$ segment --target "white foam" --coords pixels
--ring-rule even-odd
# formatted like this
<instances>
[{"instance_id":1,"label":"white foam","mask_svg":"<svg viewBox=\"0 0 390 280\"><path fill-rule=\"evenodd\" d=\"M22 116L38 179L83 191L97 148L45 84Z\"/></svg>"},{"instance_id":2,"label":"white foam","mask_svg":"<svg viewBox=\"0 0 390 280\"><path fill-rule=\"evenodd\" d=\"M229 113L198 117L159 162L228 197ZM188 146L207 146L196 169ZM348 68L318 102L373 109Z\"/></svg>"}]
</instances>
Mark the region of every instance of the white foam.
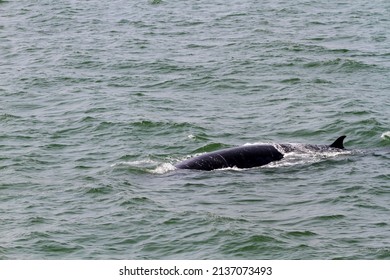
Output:
<instances>
[{"instance_id":1,"label":"white foam","mask_svg":"<svg viewBox=\"0 0 390 280\"><path fill-rule=\"evenodd\" d=\"M127 167L141 170L149 173L158 174L164 174L170 171L176 170L176 168L173 164L169 163L163 163L148 159L145 160L129 161L118 162L111 165L111 167Z\"/></svg>"},{"instance_id":2,"label":"white foam","mask_svg":"<svg viewBox=\"0 0 390 280\"><path fill-rule=\"evenodd\" d=\"M147 160L129 161L127 163L126 161L120 162L115 163L110 166L112 167L121 166L125 166L142 167L146 165L155 164L156 164L156 162L152 160L149 159Z\"/></svg>"},{"instance_id":3,"label":"white foam","mask_svg":"<svg viewBox=\"0 0 390 280\"><path fill-rule=\"evenodd\" d=\"M257 142L253 143L245 143L243 146L259 145L273 145L273 143L270 143L266 142L268 143L262 142Z\"/></svg>"},{"instance_id":4,"label":"white foam","mask_svg":"<svg viewBox=\"0 0 390 280\"><path fill-rule=\"evenodd\" d=\"M384 132L381 136L382 139L386 140L390 140L390 131L386 131L388 132Z\"/></svg>"},{"instance_id":5,"label":"white foam","mask_svg":"<svg viewBox=\"0 0 390 280\"><path fill-rule=\"evenodd\" d=\"M288 148L277 144L274 144L275 148L284 155L283 159L279 161L272 162L266 166L273 168L280 167L285 167L297 165L302 165L315 163L328 158L332 158L337 157L343 155L349 155L353 152L349 150L331 149L313 149L309 146L304 144L288 144Z\"/></svg>"},{"instance_id":6,"label":"white foam","mask_svg":"<svg viewBox=\"0 0 390 280\"><path fill-rule=\"evenodd\" d=\"M169 163L165 163L161 164L154 169L150 171L151 173L158 174L164 174L171 171L176 170L176 168L173 164Z\"/></svg>"},{"instance_id":7,"label":"white foam","mask_svg":"<svg viewBox=\"0 0 390 280\"><path fill-rule=\"evenodd\" d=\"M235 166L231 167L222 168L218 169L215 169L215 171L224 171L228 170L240 172L241 171L249 169L247 168L239 168Z\"/></svg>"}]
</instances>

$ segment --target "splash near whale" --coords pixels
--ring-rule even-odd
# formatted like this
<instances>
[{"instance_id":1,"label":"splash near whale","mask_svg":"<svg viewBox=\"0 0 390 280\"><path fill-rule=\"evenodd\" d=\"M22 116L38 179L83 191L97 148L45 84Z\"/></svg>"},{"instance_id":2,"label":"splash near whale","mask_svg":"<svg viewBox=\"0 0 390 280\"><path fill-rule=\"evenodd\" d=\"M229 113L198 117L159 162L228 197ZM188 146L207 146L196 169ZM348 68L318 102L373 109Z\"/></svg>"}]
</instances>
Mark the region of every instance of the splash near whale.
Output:
<instances>
[{"instance_id":1,"label":"splash near whale","mask_svg":"<svg viewBox=\"0 0 390 280\"><path fill-rule=\"evenodd\" d=\"M228 168L236 168L243 169L257 167L269 164L269 163L279 161L284 158L285 154L293 152L297 149L297 146L292 144L251 144L242 146L219 150L207 153L187 159L175 165L176 169L189 169L211 171L209 170ZM314 145L308 144L300 145L300 150L304 149L305 151L314 152L339 151L345 150L343 142L346 136L341 136L329 145Z\"/></svg>"}]
</instances>

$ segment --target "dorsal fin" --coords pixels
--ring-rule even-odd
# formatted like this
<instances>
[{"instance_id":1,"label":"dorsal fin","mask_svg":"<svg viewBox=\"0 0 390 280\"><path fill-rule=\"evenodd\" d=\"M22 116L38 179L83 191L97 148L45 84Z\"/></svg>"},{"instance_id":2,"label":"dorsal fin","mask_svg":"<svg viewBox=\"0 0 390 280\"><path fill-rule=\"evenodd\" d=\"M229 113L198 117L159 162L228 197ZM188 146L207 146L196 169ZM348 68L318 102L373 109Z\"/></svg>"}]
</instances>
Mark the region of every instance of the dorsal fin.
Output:
<instances>
[{"instance_id":1,"label":"dorsal fin","mask_svg":"<svg viewBox=\"0 0 390 280\"><path fill-rule=\"evenodd\" d=\"M343 142L346 137L347 136L341 136L335 140L329 147L341 149L344 149Z\"/></svg>"}]
</instances>

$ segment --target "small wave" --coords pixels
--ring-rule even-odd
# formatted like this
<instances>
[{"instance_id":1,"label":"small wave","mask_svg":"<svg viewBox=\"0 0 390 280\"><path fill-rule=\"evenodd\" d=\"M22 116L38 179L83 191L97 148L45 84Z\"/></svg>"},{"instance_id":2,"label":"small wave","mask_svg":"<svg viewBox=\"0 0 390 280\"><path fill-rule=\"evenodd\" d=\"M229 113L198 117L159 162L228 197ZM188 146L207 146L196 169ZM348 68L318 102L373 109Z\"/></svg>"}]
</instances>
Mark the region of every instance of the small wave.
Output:
<instances>
[{"instance_id":1,"label":"small wave","mask_svg":"<svg viewBox=\"0 0 390 280\"><path fill-rule=\"evenodd\" d=\"M123 166L138 167L145 167L151 164L156 164L156 162L148 159L149 160L145 160L129 161L125 161L112 164L111 167Z\"/></svg>"},{"instance_id":2,"label":"small wave","mask_svg":"<svg viewBox=\"0 0 390 280\"><path fill-rule=\"evenodd\" d=\"M5 114L0 114L0 119L3 123L3 121L5 122L16 119L20 119L21 117L15 115L4 113Z\"/></svg>"},{"instance_id":3,"label":"small wave","mask_svg":"<svg viewBox=\"0 0 390 280\"><path fill-rule=\"evenodd\" d=\"M148 159L144 160L128 161L119 162L112 164L111 167L123 167L127 168L131 170L148 173L157 174L164 174L170 171L172 171L176 169L176 167L172 164L167 162L163 163Z\"/></svg>"},{"instance_id":4,"label":"small wave","mask_svg":"<svg viewBox=\"0 0 390 280\"><path fill-rule=\"evenodd\" d=\"M126 170L126 172L134 173L139 174L144 174L149 173L158 166L159 163L155 161L148 159L143 160L127 161L122 161L112 164L111 167L117 170Z\"/></svg>"},{"instance_id":5,"label":"small wave","mask_svg":"<svg viewBox=\"0 0 390 280\"><path fill-rule=\"evenodd\" d=\"M273 145L273 143L267 142L256 142L254 143L246 143L242 146L260 145Z\"/></svg>"},{"instance_id":6,"label":"small wave","mask_svg":"<svg viewBox=\"0 0 390 280\"><path fill-rule=\"evenodd\" d=\"M381 136L381 139L386 140L390 140L390 131L386 131L388 132L384 132Z\"/></svg>"},{"instance_id":7,"label":"small wave","mask_svg":"<svg viewBox=\"0 0 390 280\"><path fill-rule=\"evenodd\" d=\"M239 168L235 166L231 167L228 167L219 169L215 169L215 171L239 171L237 172L248 170L246 169L251 169L249 168Z\"/></svg>"},{"instance_id":8,"label":"small wave","mask_svg":"<svg viewBox=\"0 0 390 280\"><path fill-rule=\"evenodd\" d=\"M290 237L308 237L318 235L314 232L310 231L290 231L286 233L285 232L285 236Z\"/></svg>"},{"instance_id":9,"label":"small wave","mask_svg":"<svg viewBox=\"0 0 390 280\"><path fill-rule=\"evenodd\" d=\"M169 163L164 163L162 164L161 164L154 169L149 171L151 172L149 173L158 174L164 174L174 170L176 170L176 168L173 164Z\"/></svg>"},{"instance_id":10,"label":"small wave","mask_svg":"<svg viewBox=\"0 0 390 280\"><path fill-rule=\"evenodd\" d=\"M346 59L336 58L338 59L334 59L323 61L318 61L310 62L305 64L304 67L309 68L322 68L324 67L330 69L327 71L345 72L349 73L351 72L358 71L372 67L376 67L376 65L374 64L367 64L363 62L355 60L350 59Z\"/></svg>"}]
</instances>

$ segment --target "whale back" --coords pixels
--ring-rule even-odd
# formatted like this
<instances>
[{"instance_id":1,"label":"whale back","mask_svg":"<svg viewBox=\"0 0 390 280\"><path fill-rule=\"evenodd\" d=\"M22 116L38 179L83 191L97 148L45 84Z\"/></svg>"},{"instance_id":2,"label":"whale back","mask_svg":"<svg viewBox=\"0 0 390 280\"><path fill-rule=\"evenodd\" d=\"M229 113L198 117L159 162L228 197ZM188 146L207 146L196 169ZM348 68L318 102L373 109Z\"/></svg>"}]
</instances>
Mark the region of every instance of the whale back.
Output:
<instances>
[{"instance_id":1,"label":"whale back","mask_svg":"<svg viewBox=\"0 0 390 280\"><path fill-rule=\"evenodd\" d=\"M260 144L246 145L238 147L230 148L207 153L187 159L175 165L176 168L183 169L210 170L235 167L238 168L249 168L266 165L272 162L281 160L284 156L284 154L298 151L310 151L319 152L328 150L329 148L344 149L343 141L347 136L340 136L330 145L313 145L307 144L303 145L285 144L277 144L278 150L274 145L264 144Z\"/></svg>"},{"instance_id":2,"label":"whale back","mask_svg":"<svg viewBox=\"0 0 390 280\"><path fill-rule=\"evenodd\" d=\"M265 165L273 161L277 161L283 158L283 154L278 151L273 145L246 145L243 146L221 150L200 155L184 161L176 165L176 168L183 169L211 170L216 169L237 167L238 168L250 168Z\"/></svg>"}]
</instances>

